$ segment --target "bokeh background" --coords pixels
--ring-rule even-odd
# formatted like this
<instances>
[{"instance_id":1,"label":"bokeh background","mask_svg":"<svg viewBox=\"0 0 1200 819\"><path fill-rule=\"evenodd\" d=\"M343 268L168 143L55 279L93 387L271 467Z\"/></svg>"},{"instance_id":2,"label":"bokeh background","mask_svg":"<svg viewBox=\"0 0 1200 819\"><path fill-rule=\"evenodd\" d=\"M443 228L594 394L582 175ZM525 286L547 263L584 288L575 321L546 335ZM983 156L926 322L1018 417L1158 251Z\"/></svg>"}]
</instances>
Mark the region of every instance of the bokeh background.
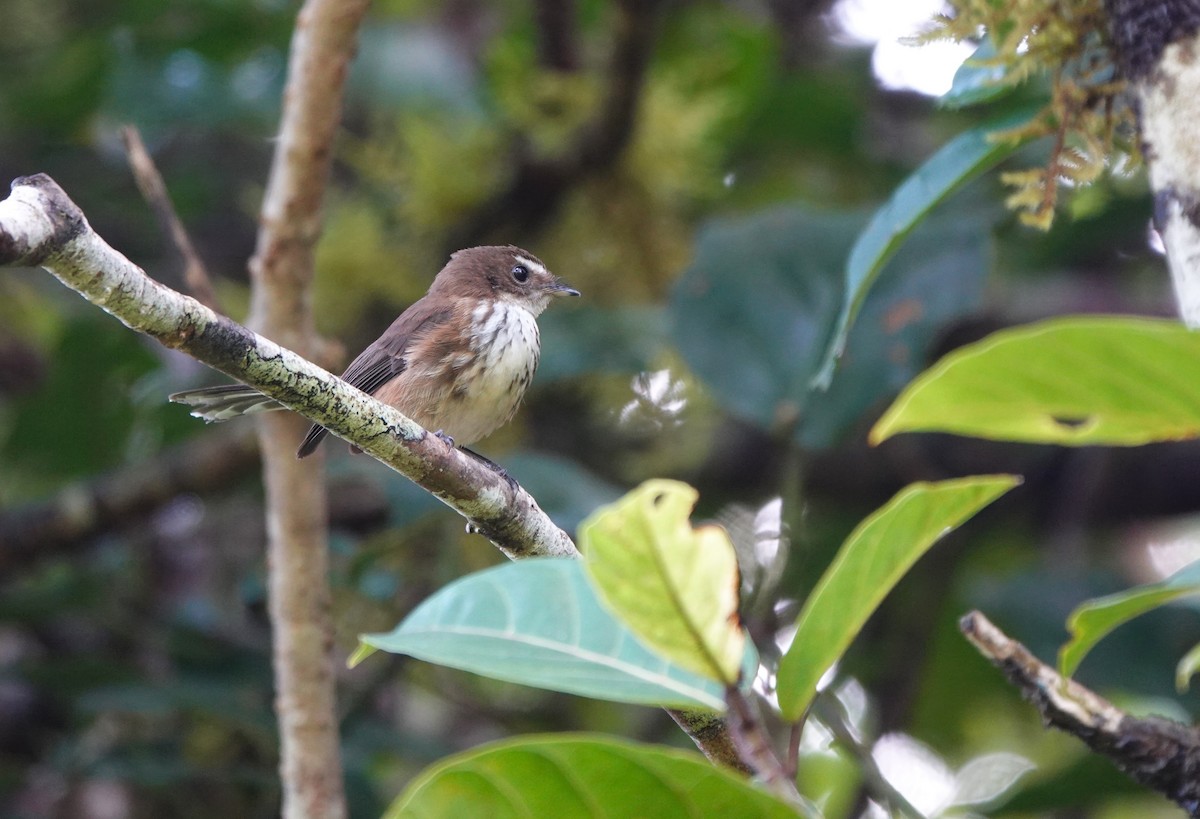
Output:
<instances>
[{"instance_id":1,"label":"bokeh background","mask_svg":"<svg viewBox=\"0 0 1200 819\"><path fill-rule=\"evenodd\" d=\"M504 464L564 528L647 477L676 476L701 489L701 515L724 521L744 550L745 616L766 656L852 526L909 481L1015 471L1027 482L924 558L872 620L840 670L839 696L882 762L918 805L942 805L980 757L1010 765L976 811L996 816L1177 816L1070 739L1042 730L1035 715L956 634L956 617L978 607L1048 661L1065 637L1064 616L1083 599L1161 577L1196 556L1197 445L1067 449L913 434L870 449L864 433L900 387L943 352L1002 327L1069 312L1173 314L1168 278L1149 226L1151 203L1141 171L1124 169L1069 196L1051 233L1021 227L993 174L963 189L914 234L872 292L829 392L809 385L842 300L845 253L870 213L911 170L956 133L1045 92L1037 78L986 111L942 111L935 102L970 46L900 44L939 4L890 0L686 0L623 4L608 0L390 0L374 4L354 67L318 261L316 312L336 369L420 295L453 248L490 241L524 245L586 295L543 316L543 364L519 418L478 448ZM260 490L251 424L206 427L164 399L171 391L220 380L212 372L131 333L38 270L0 271L0 815L18 817L274 816L278 810ZM296 5L278 0L6 0L0 65L0 179L47 171L75 198L101 236L161 281L180 288L182 264L133 185L118 133L123 123L140 127L230 316L245 317L247 275ZM688 742L662 712L530 690L379 654L339 682L344 756L352 815L374 817L416 772L445 755L491 739L534 731L595 730L682 746ZM432 589L503 558L455 515L388 470L334 442L329 460L338 653L348 656L359 633L389 629ZM1122 627L1087 659L1079 678L1128 708L1187 720L1197 701L1173 690L1174 662L1200 638L1195 611L1174 606ZM866 806L857 761L816 736L806 741L802 777L811 794L830 794L828 816L858 815ZM1013 162L1038 163L1047 146L1032 145Z\"/></svg>"}]
</instances>

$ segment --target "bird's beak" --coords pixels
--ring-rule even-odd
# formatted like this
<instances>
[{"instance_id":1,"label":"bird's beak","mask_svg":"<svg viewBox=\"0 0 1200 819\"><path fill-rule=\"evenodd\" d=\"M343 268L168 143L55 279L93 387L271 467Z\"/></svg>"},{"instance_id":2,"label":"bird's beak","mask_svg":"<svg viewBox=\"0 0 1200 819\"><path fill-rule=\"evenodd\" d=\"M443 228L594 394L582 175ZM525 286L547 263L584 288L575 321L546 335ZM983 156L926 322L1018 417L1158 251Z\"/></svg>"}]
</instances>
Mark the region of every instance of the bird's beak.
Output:
<instances>
[{"instance_id":1,"label":"bird's beak","mask_svg":"<svg viewBox=\"0 0 1200 819\"><path fill-rule=\"evenodd\" d=\"M581 293L568 285L560 279L555 278L552 284L546 287L547 292L555 296L571 296L580 297Z\"/></svg>"}]
</instances>

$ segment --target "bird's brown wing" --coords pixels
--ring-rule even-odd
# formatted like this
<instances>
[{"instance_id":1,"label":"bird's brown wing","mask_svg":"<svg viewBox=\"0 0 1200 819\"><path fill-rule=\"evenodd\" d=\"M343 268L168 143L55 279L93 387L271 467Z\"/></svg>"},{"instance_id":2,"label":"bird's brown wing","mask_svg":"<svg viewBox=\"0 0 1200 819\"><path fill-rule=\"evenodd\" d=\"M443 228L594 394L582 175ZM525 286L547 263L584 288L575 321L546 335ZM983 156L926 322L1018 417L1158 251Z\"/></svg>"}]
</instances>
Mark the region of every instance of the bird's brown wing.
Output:
<instances>
[{"instance_id":1,"label":"bird's brown wing","mask_svg":"<svg viewBox=\"0 0 1200 819\"><path fill-rule=\"evenodd\" d=\"M422 305L419 301L401 315L381 336L354 359L341 376L343 380L369 394L375 393L378 389L404 371L407 365L406 354L413 341L427 333L450 318L452 311L448 309L431 313L421 309ZM297 451L297 457L303 458L312 453L327 434L327 430L315 423L309 429Z\"/></svg>"}]
</instances>

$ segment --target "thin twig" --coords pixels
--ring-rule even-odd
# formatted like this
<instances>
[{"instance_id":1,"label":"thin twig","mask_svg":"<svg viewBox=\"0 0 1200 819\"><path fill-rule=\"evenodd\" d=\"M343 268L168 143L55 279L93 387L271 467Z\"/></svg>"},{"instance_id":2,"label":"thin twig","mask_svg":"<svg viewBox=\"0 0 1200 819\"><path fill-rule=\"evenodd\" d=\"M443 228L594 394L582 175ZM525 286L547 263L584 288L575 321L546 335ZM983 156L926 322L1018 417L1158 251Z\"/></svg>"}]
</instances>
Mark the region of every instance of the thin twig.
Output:
<instances>
[{"instance_id":1,"label":"thin twig","mask_svg":"<svg viewBox=\"0 0 1200 819\"><path fill-rule=\"evenodd\" d=\"M753 706L737 686L733 685L726 688L725 698L729 710L728 723L731 736L742 758L775 794L793 803L801 799L793 778L789 776L771 745L769 737Z\"/></svg>"},{"instance_id":2,"label":"thin twig","mask_svg":"<svg viewBox=\"0 0 1200 819\"><path fill-rule=\"evenodd\" d=\"M794 781L799 771L799 748L801 743L804 727L804 721L797 721L791 725L789 732L787 751L785 762L785 773Z\"/></svg>"},{"instance_id":3,"label":"thin twig","mask_svg":"<svg viewBox=\"0 0 1200 819\"><path fill-rule=\"evenodd\" d=\"M870 749L856 734L850 724L842 704L833 694L823 691L817 697L812 707L812 713L832 733L838 744L855 758L863 775L868 790L875 799L884 803L890 810L891 815L907 816L911 819L922 819L924 814L918 809L888 780L879 767Z\"/></svg>"},{"instance_id":4,"label":"thin twig","mask_svg":"<svg viewBox=\"0 0 1200 819\"><path fill-rule=\"evenodd\" d=\"M223 312L206 267L191 241L174 207L162 177L146 148L136 127L128 125L120 129L131 170L138 188L160 224L161 228L171 239L184 264L183 279L190 293L199 301L217 312Z\"/></svg>"}]
</instances>

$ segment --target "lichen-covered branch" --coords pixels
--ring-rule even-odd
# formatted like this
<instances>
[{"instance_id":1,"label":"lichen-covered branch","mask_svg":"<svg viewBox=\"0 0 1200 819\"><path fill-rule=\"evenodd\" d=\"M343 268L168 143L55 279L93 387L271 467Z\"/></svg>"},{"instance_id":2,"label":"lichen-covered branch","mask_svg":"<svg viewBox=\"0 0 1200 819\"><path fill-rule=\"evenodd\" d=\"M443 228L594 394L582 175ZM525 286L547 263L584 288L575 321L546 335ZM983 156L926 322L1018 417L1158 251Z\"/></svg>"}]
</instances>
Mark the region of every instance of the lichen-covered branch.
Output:
<instances>
[{"instance_id":1,"label":"lichen-covered branch","mask_svg":"<svg viewBox=\"0 0 1200 819\"><path fill-rule=\"evenodd\" d=\"M525 491L513 488L484 464L446 445L395 409L376 400L291 351L147 277L143 271L112 248L90 228L82 212L50 177L39 175L16 179L9 197L0 202L0 266L44 266L67 285L132 328L252 386L344 438L411 479L458 511L509 557L577 555L572 539L551 521Z\"/></svg>"},{"instance_id":2,"label":"lichen-covered branch","mask_svg":"<svg viewBox=\"0 0 1200 819\"><path fill-rule=\"evenodd\" d=\"M989 660L1001 670L1010 682L1036 707L1046 724L1077 737L1094 751L1111 759L1121 770L1140 783L1164 794L1194 816L1200 815L1200 732L1194 727L1155 717L1141 718L1130 716L1077 682L1062 677L1051 667L1041 662L1024 646L1008 637L979 612L972 612L961 618L960 628L969 641Z\"/></svg>"}]
</instances>

